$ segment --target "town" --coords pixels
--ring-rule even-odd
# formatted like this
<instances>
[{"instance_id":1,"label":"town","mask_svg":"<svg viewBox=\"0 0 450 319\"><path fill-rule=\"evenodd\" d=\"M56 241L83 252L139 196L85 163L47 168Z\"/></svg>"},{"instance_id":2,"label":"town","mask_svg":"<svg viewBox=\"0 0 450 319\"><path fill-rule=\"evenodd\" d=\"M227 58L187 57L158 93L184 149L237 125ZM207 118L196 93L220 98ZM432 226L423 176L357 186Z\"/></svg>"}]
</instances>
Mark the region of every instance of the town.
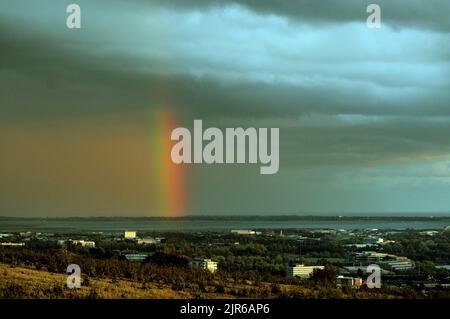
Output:
<instances>
[{"instance_id":1,"label":"town","mask_svg":"<svg viewBox=\"0 0 450 319\"><path fill-rule=\"evenodd\" d=\"M103 277L115 277L141 278L146 276L130 274L133 270L142 273L142 268L152 264L153 269L171 269L174 278L153 278L159 282L169 282L172 290L192 290L195 296L208 298L208 293L228 294L237 297L280 297L285 296L298 297L297 287L311 291L323 286L334 294L341 293L357 297L359 293L369 298L372 294L399 297L421 297L450 296L450 228L426 230L359 229L355 230L337 229L235 229L224 231L172 232L153 232L125 229L121 232L99 232L65 233L35 232L0 233L0 263L26 267L58 273L64 273L68 262L80 264L83 275L90 278ZM381 273L381 289L367 289L367 279L370 274L367 270L369 265L379 266ZM191 271L206 277L206 283L188 282L176 274L179 268L185 275ZM96 264L100 261L112 264L119 262L118 273L101 268ZM45 257L50 252L54 258Z\"/></svg>"}]
</instances>

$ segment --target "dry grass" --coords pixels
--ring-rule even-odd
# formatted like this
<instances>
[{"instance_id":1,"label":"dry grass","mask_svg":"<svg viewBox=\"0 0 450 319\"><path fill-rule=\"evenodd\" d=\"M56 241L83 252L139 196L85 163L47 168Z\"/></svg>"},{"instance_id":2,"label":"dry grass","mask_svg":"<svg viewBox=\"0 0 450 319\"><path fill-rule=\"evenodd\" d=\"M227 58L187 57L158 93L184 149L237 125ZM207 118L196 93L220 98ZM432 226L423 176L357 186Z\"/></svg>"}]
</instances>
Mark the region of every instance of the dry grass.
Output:
<instances>
[{"instance_id":1,"label":"dry grass","mask_svg":"<svg viewBox=\"0 0 450 319\"><path fill-rule=\"evenodd\" d=\"M8 265L0 263L0 298L109 298L157 299L162 298L168 299L173 298L192 298L192 293L181 291L176 291L158 284L150 283L142 284L142 283L125 280L97 279L89 279L88 286L84 285L79 289L68 289L66 286L67 275L63 274L57 274L20 267L12 267ZM225 297L217 295L218 296L207 296L211 298Z\"/></svg>"},{"instance_id":2,"label":"dry grass","mask_svg":"<svg viewBox=\"0 0 450 319\"><path fill-rule=\"evenodd\" d=\"M213 287L207 287L205 292L199 293L195 288L187 286L181 290L175 290L167 285L151 282L144 283L122 279L108 279L91 278L83 283L80 289L68 289L66 285L67 275L21 267L13 267L9 265L0 263L0 298L22 298L45 299L56 298L60 299L75 298L86 298L121 299L125 298L134 299L180 299L203 298L208 299L249 297L251 296L239 292L251 290L271 290L269 283L263 283L258 286L252 283L238 284L231 282L224 283L223 293L216 293ZM357 292L343 293L336 289L309 288L296 285L278 285L280 291L268 293L264 298L275 298L287 293L295 295L300 298L395 298L399 296L374 292L359 293L357 297L353 294Z\"/></svg>"}]
</instances>

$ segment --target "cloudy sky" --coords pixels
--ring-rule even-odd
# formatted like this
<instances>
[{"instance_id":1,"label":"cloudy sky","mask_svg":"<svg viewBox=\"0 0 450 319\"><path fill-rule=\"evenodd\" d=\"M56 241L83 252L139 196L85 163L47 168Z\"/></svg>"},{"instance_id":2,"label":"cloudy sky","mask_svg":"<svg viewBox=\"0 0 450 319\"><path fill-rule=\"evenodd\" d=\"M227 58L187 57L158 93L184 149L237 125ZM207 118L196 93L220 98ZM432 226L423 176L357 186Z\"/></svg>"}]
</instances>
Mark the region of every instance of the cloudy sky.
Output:
<instances>
[{"instance_id":1,"label":"cloudy sky","mask_svg":"<svg viewBox=\"0 0 450 319\"><path fill-rule=\"evenodd\" d=\"M150 216L167 214L158 202L182 200L175 196L164 196L160 188L176 186L158 181L154 137L170 139L169 134L157 134L158 114L169 114L179 126L192 127L194 119L203 119L203 126L232 127L280 127L280 171L274 175L259 175L259 165L192 165L182 168L183 202L181 214L395 214L418 213L425 215L448 214L450 210L450 19L450 2L439 0L340 1L294 0L247 0L235 1L201 0L122 1L76 0L81 8L81 29L71 30L66 27L66 6L72 2L59 0L1 0L0 5L0 216ZM382 7L382 29L368 29L366 6L373 1Z\"/></svg>"}]
</instances>

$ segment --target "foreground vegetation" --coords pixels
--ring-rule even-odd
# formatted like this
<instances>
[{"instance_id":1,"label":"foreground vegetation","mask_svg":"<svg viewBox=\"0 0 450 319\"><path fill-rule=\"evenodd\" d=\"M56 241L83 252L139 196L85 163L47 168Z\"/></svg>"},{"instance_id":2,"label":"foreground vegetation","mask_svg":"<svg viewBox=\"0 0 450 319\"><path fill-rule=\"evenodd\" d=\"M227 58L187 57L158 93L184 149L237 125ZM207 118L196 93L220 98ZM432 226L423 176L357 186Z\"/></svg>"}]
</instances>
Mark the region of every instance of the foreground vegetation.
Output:
<instances>
[{"instance_id":1,"label":"foreground vegetation","mask_svg":"<svg viewBox=\"0 0 450 319\"><path fill-rule=\"evenodd\" d=\"M114 257L103 258L79 255L64 249L44 250L16 249L0 248L0 298L340 298L449 298L444 294L426 294L409 288L401 289L384 288L380 290L360 289L345 289L335 288L335 271L331 266L322 272L316 272L311 280L301 281L297 279L280 279L276 282L252 281L220 271L214 274L204 270L189 267L186 263L184 257L163 253L156 254L143 263L136 263ZM82 270L82 289L69 290L66 286L66 267L72 263L79 264Z\"/></svg>"},{"instance_id":2,"label":"foreground vegetation","mask_svg":"<svg viewBox=\"0 0 450 319\"><path fill-rule=\"evenodd\" d=\"M160 244L144 245L106 235L55 234L49 239L30 238L25 247L0 247L0 298L450 298L450 291L441 289L425 289L413 283L431 279L441 282L448 282L450 271L435 266L450 263L450 231L442 231L430 236L413 230L386 232L383 237L393 243L376 248L384 252L408 257L414 260L416 268L399 274L384 275L382 289L336 289L335 278L342 272L344 266L352 263L353 254L361 249L347 245L367 239L367 231L354 231L352 235L323 233L306 230L286 230L284 237L271 230L260 236L237 236L227 233L202 232L196 233L149 233L142 236L161 236L166 239ZM311 265L325 265L325 270L316 272L310 280L286 279L286 267L289 262L299 262ZM82 289L69 291L65 286L67 276L66 269L69 264L79 264L82 272ZM207 271L189 266L189 258L210 258L219 262L219 271L213 274ZM56 240L69 237L76 238L82 236L96 242L96 248L90 248L73 245L58 245ZM127 261L125 255L130 253L144 253L149 256L143 263ZM20 241L19 235L14 235L7 240ZM362 271L356 275L365 278Z\"/></svg>"},{"instance_id":3,"label":"foreground vegetation","mask_svg":"<svg viewBox=\"0 0 450 319\"><path fill-rule=\"evenodd\" d=\"M66 284L67 275L22 267L0 264L0 298L87 298L91 299L106 298L147 298L158 299L163 298L167 299L174 298L394 298L399 297L394 294L365 291L342 290L321 285L298 286L285 284L277 285L266 283L253 283L249 282L237 283L231 280L223 284L216 280L202 284L198 282L189 283L182 290L178 287L157 280L141 282L124 278L98 278L84 277L81 289L67 289Z\"/></svg>"}]
</instances>

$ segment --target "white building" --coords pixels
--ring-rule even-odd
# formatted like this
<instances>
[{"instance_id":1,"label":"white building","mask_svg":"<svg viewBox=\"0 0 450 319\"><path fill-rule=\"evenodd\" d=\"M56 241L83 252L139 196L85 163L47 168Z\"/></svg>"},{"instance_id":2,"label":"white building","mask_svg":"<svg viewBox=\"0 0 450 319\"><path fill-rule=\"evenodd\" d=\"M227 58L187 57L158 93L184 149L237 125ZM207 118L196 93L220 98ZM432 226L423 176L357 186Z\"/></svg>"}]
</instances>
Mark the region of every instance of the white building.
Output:
<instances>
[{"instance_id":1,"label":"white building","mask_svg":"<svg viewBox=\"0 0 450 319\"><path fill-rule=\"evenodd\" d=\"M232 235L233 234L240 235L260 235L261 233L262 232L258 232L253 230L240 229L242 230L231 230Z\"/></svg>"},{"instance_id":2,"label":"white building","mask_svg":"<svg viewBox=\"0 0 450 319\"><path fill-rule=\"evenodd\" d=\"M138 240L137 238L137 243L140 244L160 244L162 240L162 238L139 238Z\"/></svg>"},{"instance_id":3,"label":"white building","mask_svg":"<svg viewBox=\"0 0 450 319\"><path fill-rule=\"evenodd\" d=\"M157 239L151 238L139 238L138 240L137 238L137 243L142 245L147 244L147 245L150 244L154 244L159 243L155 240Z\"/></svg>"},{"instance_id":4,"label":"white building","mask_svg":"<svg viewBox=\"0 0 450 319\"><path fill-rule=\"evenodd\" d=\"M379 243L379 245L383 245L382 246L394 243L396 242L393 240L383 240L383 242Z\"/></svg>"},{"instance_id":5,"label":"white building","mask_svg":"<svg viewBox=\"0 0 450 319\"><path fill-rule=\"evenodd\" d=\"M74 240L71 242L75 245L79 245L83 247L94 248L95 246L95 242L93 241L78 240Z\"/></svg>"},{"instance_id":6,"label":"white building","mask_svg":"<svg viewBox=\"0 0 450 319\"><path fill-rule=\"evenodd\" d=\"M135 239L137 237L136 232L137 231L125 231L124 234L124 238L127 239Z\"/></svg>"},{"instance_id":7,"label":"white building","mask_svg":"<svg viewBox=\"0 0 450 319\"><path fill-rule=\"evenodd\" d=\"M324 266L305 266L302 264L297 264L293 266L288 266L287 271L287 277L290 278L298 277L304 279L306 279L310 277L315 269L324 269Z\"/></svg>"},{"instance_id":8,"label":"white building","mask_svg":"<svg viewBox=\"0 0 450 319\"><path fill-rule=\"evenodd\" d=\"M424 231L420 232L420 234L430 236L434 236L438 234L439 233L438 231L428 230L429 231Z\"/></svg>"},{"instance_id":9,"label":"white building","mask_svg":"<svg viewBox=\"0 0 450 319\"><path fill-rule=\"evenodd\" d=\"M193 259L190 261L190 265L196 267L197 267L208 270L213 273L217 271L217 265L218 263L209 259Z\"/></svg>"}]
</instances>

